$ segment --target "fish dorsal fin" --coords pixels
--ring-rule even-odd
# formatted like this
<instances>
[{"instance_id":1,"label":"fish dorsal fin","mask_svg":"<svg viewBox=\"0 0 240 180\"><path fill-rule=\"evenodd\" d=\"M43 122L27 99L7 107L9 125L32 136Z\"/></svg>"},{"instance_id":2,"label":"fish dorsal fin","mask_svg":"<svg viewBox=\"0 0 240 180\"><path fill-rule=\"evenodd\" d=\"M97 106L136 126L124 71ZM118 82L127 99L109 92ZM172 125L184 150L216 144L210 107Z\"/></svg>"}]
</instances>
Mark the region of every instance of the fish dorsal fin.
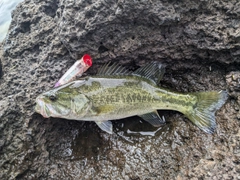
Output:
<instances>
[{"instance_id":1,"label":"fish dorsal fin","mask_svg":"<svg viewBox=\"0 0 240 180\"><path fill-rule=\"evenodd\" d=\"M159 127L161 125L165 123L165 118L163 117L161 118L156 110L155 111L145 114L141 115L137 115L146 121L151 124L155 127Z\"/></svg>"},{"instance_id":2,"label":"fish dorsal fin","mask_svg":"<svg viewBox=\"0 0 240 180\"><path fill-rule=\"evenodd\" d=\"M131 74L133 75L140 76L144 78L146 78L153 82L156 86L159 83L163 76L165 72L165 65L161 64L160 62L154 61L138 69Z\"/></svg>"},{"instance_id":3,"label":"fish dorsal fin","mask_svg":"<svg viewBox=\"0 0 240 180\"><path fill-rule=\"evenodd\" d=\"M111 62L107 63L100 68L97 74L100 75L122 75L131 74L131 72L117 63L113 63L111 66L110 63Z\"/></svg>"},{"instance_id":4,"label":"fish dorsal fin","mask_svg":"<svg viewBox=\"0 0 240 180\"><path fill-rule=\"evenodd\" d=\"M108 133L111 134L113 133L112 128L112 122L110 121L101 121L103 122L99 121L95 121L99 128Z\"/></svg>"}]
</instances>

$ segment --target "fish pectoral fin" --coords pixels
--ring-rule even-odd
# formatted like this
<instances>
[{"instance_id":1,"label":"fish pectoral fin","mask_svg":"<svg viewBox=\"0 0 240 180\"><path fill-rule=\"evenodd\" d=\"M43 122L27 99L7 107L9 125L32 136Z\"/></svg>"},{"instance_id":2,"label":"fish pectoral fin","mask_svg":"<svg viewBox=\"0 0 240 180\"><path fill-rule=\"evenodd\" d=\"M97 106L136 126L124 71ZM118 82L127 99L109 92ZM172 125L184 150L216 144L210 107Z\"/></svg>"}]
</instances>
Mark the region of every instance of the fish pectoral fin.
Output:
<instances>
[{"instance_id":1,"label":"fish pectoral fin","mask_svg":"<svg viewBox=\"0 0 240 180\"><path fill-rule=\"evenodd\" d=\"M165 65L161 64L160 62L154 61L150 63L149 63L146 65L138 69L132 73L132 75L139 76L140 76L149 80L155 84L153 85L158 85L158 84L162 78L165 72Z\"/></svg>"},{"instance_id":2,"label":"fish pectoral fin","mask_svg":"<svg viewBox=\"0 0 240 180\"><path fill-rule=\"evenodd\" d=\"M156 110L155 111L145 114L141 115L137 115L155 127L158 127L165 123L165 118L163 117L161 118Z\"/></svg>"},{"instance_id":3,"label":"fish pectoral fin","mask_svg":"<svg viewBox=\"0 0 240 180\"><path fill-rule=\"evenodd\" d=\"M113 130L112 126L113 128L112 123L111 121L95 121L99 128L108 133L111 134L113 133L112 128Z\"/></svg>"}]
</instances>

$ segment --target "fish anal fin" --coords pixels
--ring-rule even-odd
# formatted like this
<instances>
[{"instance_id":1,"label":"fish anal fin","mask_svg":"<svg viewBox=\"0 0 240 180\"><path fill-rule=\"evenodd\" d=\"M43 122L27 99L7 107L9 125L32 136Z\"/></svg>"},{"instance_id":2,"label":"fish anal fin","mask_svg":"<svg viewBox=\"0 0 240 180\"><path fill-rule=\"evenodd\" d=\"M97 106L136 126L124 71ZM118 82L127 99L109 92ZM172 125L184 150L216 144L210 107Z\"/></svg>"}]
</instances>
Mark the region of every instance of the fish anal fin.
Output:
<instances>
[{"instance_id":1,"label":"fish anal fin","mask_svg":"<svg viewBox=\"0 0 240 180\"><path fill-rule=\"evenodd\" d=\"M155 111L141 115L137 115L155 127L158 127L165 123L165 118L163 117L161 118L156 110Z\"/></svg>"},{"instance_id":2,"label":"fish anal fin","mask_svg":"<svg viewBox=\"0 0 240 180\"><path fill-rule=\"evenodd\" d=\"M133 75L140 76L144 78L148 79L154 83L156 86L159 83L163 76L165 72L165 65L162 64L162 63L155 61L152 62L138 69L131 74Z\"/></svg>"},{"instance_id":3,"label":"fish anal fin","mask_svg":"<svg viewBox=\"0 0 240 180\"><path fill-rule=\"evenodd\" d=\"M108 133L111 134L113 133L113 129L112 131L113 127L112 129L113 126L111 121L95 121L99 128Z\"/></svg>"}]
</instances>

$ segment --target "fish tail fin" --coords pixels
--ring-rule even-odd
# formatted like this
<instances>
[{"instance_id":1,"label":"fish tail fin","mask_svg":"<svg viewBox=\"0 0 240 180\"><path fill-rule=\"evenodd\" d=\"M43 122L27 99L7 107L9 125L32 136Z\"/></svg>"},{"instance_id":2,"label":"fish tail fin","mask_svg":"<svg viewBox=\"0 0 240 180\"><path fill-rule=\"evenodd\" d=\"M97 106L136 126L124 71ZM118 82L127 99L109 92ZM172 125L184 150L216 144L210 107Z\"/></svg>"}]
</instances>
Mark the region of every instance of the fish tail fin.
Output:
<instances>
[{"instance_id":1,"label":"fish tail fin","mask_svg":"<svg viewBox=\"0 0 240 180\"><path fill-rule=\"evenodd\" d=\"M226 91L221 91L219 92L215 91L211 91L209 92L205 92L193 93L191 94L197 97L197 102L196 104L191 111L185 114L192 122L202 130L207 133L213 133L215 129L216 125L215 116L215 112L219 109L220 109L227 99L228 95Z\"/></svg>"}]
</instances>

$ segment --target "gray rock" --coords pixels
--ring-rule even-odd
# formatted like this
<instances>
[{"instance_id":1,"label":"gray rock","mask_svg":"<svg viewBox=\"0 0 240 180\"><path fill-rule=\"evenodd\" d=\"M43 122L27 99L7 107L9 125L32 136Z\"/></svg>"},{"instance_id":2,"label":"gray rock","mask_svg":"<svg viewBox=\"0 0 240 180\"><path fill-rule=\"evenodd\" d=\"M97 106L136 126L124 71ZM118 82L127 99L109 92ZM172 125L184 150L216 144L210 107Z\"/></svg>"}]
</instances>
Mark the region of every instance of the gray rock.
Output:
<instances>
[{"instance_id":1,"label":"gray rock","mask_svg":"<svg viewBox=\"0 0 240 180\"><path fill-rule=\"evenodd\" d=\"M239 174L239 129L240 121L236 119L239 113L238 104L237 79L231 73L238 75L239 65L239 35L238 31L239 21L239 1L167 1L143 0L126 2L121 0L117 1L103 0L90 1L56 0L25 0L13 13L13 18L8 35L3 44L1 57L3 73L0 83L0 179L152 179L225 179L237 178ZM41 115L34 113L35 97L42 92L51 89L64 72L86 52L92 55L94 63L87 73L91 74L95 72L99 65L110 60L116 61L130 69L135 69L139 66L152 60L163 61L167 66L167 71L161 83L163 87L182 92L229 89L231 97L221 110L216 113L218 127L213 135L205 134L187 120L182 114L171 111L161 111L160 114L165 116L167 124L157 129L135 117L113 122L115 134L111 135L102 132L94 123L86 122L70 121L56 118L44 119ZM140 135L142 131L156 131L155 136L148 136Z\"/></svg>"},{"instance_id":2,"label":"gray rock","mask_svg":"<svg viewBox=\"0 0 240 180\"><path fill-rule=\"evenodd\" d=\"M238 15L237 10L240 4L236 1L221 2L215 1L183 1L185 2L174 1L170 2L166 1L147 0L133 1L116 1L108 0L92 1L90 4L89 1L79 1L61 0L61 10L57 12L60 39L71 53L72 57L77 58L84 52L90 52L96 58L111 59L117 57L127 57L134 60L138 59L171 59L180 60L184 59L189 60L204 59L215 60L226 63L228 62L239 61L239 56L238 43L239 34L237 30L239 26Z\"/></svg>"},{"instance_id":3,"label":"gray rock","mask_svg":"<svg viewBox=\"0 0 240 180\"><path fill-rule=\"evenodd\" d=\"M3 46L2 48L2 43L0 43L0 81L3 74L2 69L2 63L1 63L3 56L2 57L3 50L2 52Z\"/></svg>"}]
</instances>

